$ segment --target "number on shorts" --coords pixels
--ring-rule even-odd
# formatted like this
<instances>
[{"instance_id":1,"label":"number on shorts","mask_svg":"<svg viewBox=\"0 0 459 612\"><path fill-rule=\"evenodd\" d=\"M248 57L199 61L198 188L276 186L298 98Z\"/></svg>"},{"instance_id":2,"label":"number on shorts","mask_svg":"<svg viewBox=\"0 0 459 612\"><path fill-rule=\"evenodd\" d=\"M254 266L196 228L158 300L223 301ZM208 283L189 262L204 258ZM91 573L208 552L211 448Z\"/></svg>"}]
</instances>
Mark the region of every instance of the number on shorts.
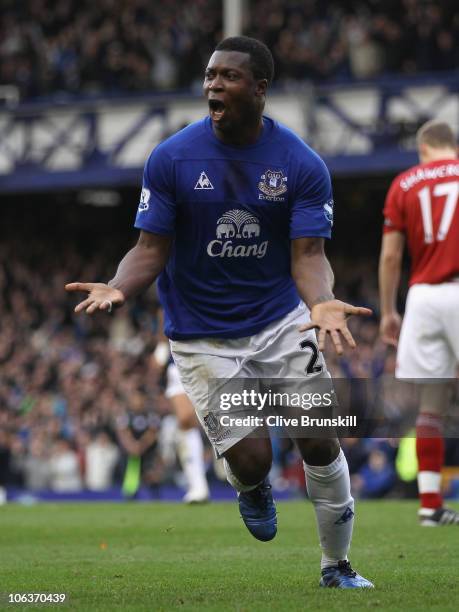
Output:
<instances>
[{"instance_id":1,"label":"number on shorts","mask_svg":"<svg viewBox=\"0 0 459 612\"><path fill-rule=\"evenodd\" d=\"M318 348L315 343L310 340L304 340L300 342L300 348L304 350L305 349L310 349L311 353L311 356L307 365L305 369L306 373L309 374L317 373L322 371L322 366L317 363L319 356Z\"/></svg>"},{"instance_id":2,"label":"number on shorts","mask_svg":"<svg viewBox=\"0 0 459 612\"><path fill-rule=\"evenodd\" d=\"M437 242L445 239L451 224L457 204L459 193L459 180L445 183L439 183L435 185L431 193L435 197L447 196L445 202L439 228L436 237ZM433 232L431 194L429 186L426 186L418 192L418 197L420 202L425 243L429 244L434 241Z\"/></svg>"}]
</instances>

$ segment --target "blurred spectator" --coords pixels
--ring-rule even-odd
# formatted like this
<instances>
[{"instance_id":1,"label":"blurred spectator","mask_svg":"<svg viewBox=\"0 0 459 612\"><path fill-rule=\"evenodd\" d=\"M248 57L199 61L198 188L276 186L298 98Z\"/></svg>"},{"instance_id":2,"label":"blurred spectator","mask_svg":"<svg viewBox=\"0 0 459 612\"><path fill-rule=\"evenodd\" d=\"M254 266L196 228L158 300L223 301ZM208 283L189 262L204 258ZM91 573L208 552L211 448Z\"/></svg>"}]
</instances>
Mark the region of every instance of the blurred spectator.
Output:
<instances>
[{"instance_id":1,"label":"blurred spectator","mask_svg":"<svg viewBox=\"0 0 459 612\"><path fill-rule=\"evenodd\" d=\"M57 438L54 443L49 460L50 480L50 489L55 492L62 493L79 492L82 488L82 482L79 462L77 453L73 449L69 441L64 438Z\"/></svg>"},{"instance_id":2,"label":"blurred spectator","mask_svg":"<svg viewBox=\"0 0 459 612\"><path fill-rule=\"evenodd\" d=\"M396 481L396 474L393 461L382 448L375 447L370 450L367 462L360 469L357 473L351 476L352 491L357 497L366 498L379 498L385 496L392 488Z\"/></svg>"},{"instance_id":3,"label":"blurred spectator","mask_svg":"<svg viewBox=\"0 0 459 612\"><path fill-rule=\"evenodd\" d=\"M364 23L360 22L354 18L350 18L347 23L345 35L349 56L350 69L353 76L358 79L363 79L372 77L381 73L384 66L384 52L382 47L372 35Z\"/></svg>"},{"instance_id":4,"label":"blurred spectator","mask_svg":"<svg viewBox=\"0 0 459 612\"><path fill-rule=\"evenodd\" d=\"M347 460L350 474L352 475L359 472L360 469L366 464L368 457L368 450L364 442L359 438L344 438L340 441Z\"/></svg>"},{"instance_id":5,"label":"blurred spectator","mask_svg":"<svg viewBox=\"0 0 459 612\"><path fill-rule=\"evenodd\" d=\"M6 487L9 482L9 467L10 457L9 442L8 437L6 431L2 430L0 426L0 506L6 502Z\"/></svg>"},{"instance_id":6,"label":"blurred spectator","mask_svg":"<svg viewBox=\"0 0 459 612\"><path fill-rule=\"evenodd\" d=\"M24 475L25 444L20 435L11 435L10 438L9 448L10 452L9 463L9 484L20 488L24 483Z\"/></svg>"},{"instance_id":7,"label":"blurred spectator","mask_svg":"<svg viewBox=\"0 0 459 612\"><path fill-rule=\"evenodd\" d=\"M103 491L109 489L114 483L114 473L120 454L118 448L112 441L107 432L102 430L94 434L92 439L86 447L85 456L85 483L88 490L95 491Z\"/></svg>"},{"instance_id":8,"label":"blurred spectator","mask_svg":"<svg viewBox=\"0 0 459 612\"><path fill-rule=\"evenodd\" d=\"M30 491L37 491L49 489L51 476L50 469L50 465L44 438L39 433L32 438L29 444L29 448L24 460L24 487Z\"/></svg>"},{"instance_id":9,"label":"blurred spectator","mask_svg":"<svg viewBox=\"0 0 459 612\"><path fill-rule=\"evenodd\" d=\"M116 417L116 431L124 456L125 469L129 470L129 465L135 462L130 462L130 458L140 458L138 486L129 487L128 495L135 495L140 484L140 478L148 485L154 486L160 483L162 474L162 460L159 452L158 437L160 426L160 420L153 408L152 398L147 398L143 392L133 390L130 394L126 395L127 409Z\"/></svg>"}]
</instances>

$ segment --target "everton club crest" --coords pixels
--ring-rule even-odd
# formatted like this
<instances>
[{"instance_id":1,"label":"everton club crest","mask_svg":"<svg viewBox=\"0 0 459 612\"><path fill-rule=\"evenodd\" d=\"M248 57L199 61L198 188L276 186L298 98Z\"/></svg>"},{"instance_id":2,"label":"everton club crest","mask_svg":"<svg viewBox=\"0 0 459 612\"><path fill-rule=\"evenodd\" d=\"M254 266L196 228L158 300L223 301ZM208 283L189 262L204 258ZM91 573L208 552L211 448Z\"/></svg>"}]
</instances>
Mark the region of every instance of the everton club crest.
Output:
<instances>
[{"instance_id":1,"label":"everton club crest","mask_svg":"<svg viewBox=\"0 0 459 612\"><path fill-rule=\"evenodd\" d=\"M277 201L282 201L285 199L278 197L287 191L287 177L285 177L282 171L267 170L264 174L261 175L261 179L257 186L264 195L259 194L259 199L263 199Z\"/></svg>"}]
</instances>

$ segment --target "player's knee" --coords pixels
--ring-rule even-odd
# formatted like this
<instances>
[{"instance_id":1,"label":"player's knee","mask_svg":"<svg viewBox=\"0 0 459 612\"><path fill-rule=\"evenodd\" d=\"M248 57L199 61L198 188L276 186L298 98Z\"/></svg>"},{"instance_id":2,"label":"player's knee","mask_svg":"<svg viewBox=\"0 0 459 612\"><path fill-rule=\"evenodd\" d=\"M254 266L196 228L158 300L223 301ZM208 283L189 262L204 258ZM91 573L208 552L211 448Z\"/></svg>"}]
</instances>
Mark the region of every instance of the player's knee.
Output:
<instances>
[{"instance_id":1,"label":"player's knee","mask_svg":"<svg viewBox=\"0 0 459 612\"><path fill-rule=\"evenodd\" d=\"M271 462L266 460L266 458L257 457L255 461L247 458L237 460L236 462L231 462L230 465L233 472L241 482L247 485L256 485L266 478L271 468Z\"/></svg>"},{"instance_id":2,"label":"player's knee","mask_svg":"<svg viewBox=\"0 0 459 612\"><path fill-rule=\"evenodd\" d=\"M335 460L339 453L340 447L338 440L333 438L329 439L304 439L300 441L298 445L304 461L309 465L318 466L328 465Z\"/></svg>"},{"instance_id":3,"label":"player's knee","mask_svg":"<svg viewBox=\"0 0 459 612\"><path fill-rule=\"evenodd\" d=\"M224 455L230 466L231 470L240 481L247 485L257 484L263 480L268 474L271 468L272 462L272 451L270 441L265 439L244 439L227 451Z\"/></svg>"}]
</instances>

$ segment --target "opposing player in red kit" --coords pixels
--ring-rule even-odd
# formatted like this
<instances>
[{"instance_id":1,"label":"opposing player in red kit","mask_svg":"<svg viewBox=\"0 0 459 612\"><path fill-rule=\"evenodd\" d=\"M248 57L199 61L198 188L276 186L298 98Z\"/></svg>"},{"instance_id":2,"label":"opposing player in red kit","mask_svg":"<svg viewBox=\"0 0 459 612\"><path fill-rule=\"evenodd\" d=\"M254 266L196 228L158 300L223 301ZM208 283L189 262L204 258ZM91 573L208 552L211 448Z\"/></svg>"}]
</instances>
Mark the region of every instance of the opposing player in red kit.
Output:
<instances>
[{"instance_id":1,"label":"opposing player in red kit","mask_svg":"<svg viewBox=\"0 0 459 612\"><path fill-rule=\"evenodd\" d=\"M379 271L381 310L380 334L385 342L398 347L397 354L396 377L420 383L420 404L416 427L416 445L418 460L418 485L420 500L419 518L421 525L430 526L453 524L459 525L459 513L444 507L441 492L441 470L444 460L443 416L449 404L452 386L448 380L456 377L459 360L459 169L456 140L450 125L439 121L429 121L420 128L417 135L418 152L421 163L398 176L393 182L386 199L384 210L385 219ZM396 302L405 238L411 258L410 285L403 322L396 309Z\"/></svg>"}]
</instances>

